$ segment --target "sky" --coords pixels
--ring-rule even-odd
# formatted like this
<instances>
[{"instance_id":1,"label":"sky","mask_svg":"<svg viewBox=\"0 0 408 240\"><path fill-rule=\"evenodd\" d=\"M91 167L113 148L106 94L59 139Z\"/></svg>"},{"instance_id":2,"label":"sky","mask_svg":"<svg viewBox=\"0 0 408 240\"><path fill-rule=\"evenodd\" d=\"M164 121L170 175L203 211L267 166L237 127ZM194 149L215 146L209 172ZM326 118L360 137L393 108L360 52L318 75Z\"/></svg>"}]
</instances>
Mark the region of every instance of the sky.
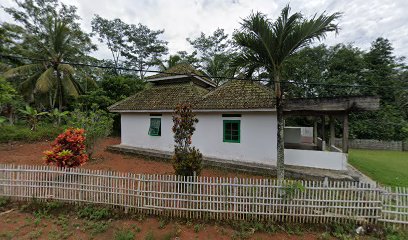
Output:
<instances>
[{"instance_id":1,"label":"sky","mask_svg":"<svg viewBox=\"0 0 408 240\"><path fill-rule=\"evenodd\" d=\"M87 32L91 32L91 21L95 13L107 19L121 18L123 22L135 24L141 23L154 30L162 29L166 30L161 38L168 41L169 54L173 54L179 51L191 51L192 49L186 38L196 38L203 32L208 35L218 28L223 28L229 34L240 27L240 22L252 12L259 11L274 19L280 14L280 11L289 1L271 0L60 0L66 4L78 7L78 13L81 17L82 28ZM395 56L408 56L408 0L302 0L291 0L290 4L293 12L301 11L305 16L309 16L326 11L326 13L342 12L342 17L339 21L340 30L338 34L330 33L322 43L329 45L340 43L351 43L367 51L372 41L379 37L383 37L390 40L395 50ZM98 43L98 50L91 54L98 58L110 58L110 53L104 44ZM0 21L9 21L13 20L0 8ZM16 6L12 0L0 0L0 5L7 7ZM97 43L96 37L93 42Z\"/></svg>"}]
</instances>

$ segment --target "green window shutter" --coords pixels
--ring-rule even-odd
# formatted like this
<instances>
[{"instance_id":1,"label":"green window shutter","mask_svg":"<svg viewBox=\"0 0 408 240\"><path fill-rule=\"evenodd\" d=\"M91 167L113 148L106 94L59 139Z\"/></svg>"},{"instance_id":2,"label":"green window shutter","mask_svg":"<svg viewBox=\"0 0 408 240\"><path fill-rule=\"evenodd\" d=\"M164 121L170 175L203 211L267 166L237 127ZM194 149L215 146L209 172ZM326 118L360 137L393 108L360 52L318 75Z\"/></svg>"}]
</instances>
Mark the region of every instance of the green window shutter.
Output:
<instances>
[{"instance_id":1,"label":"green window shutter","mask_svg":"<svg viewBox=\"0 0 408 240\"><path fill-rule=\"evenodd\" d=\"M223 142L240 143L240 120L223 120Z\"/></svg>"},{"instance_id":2,"label":"green window shutter","mask_svg":"<svg viewBox=\"0 0 408 240\"><path fill-rule=\"evenodd\" d=\"M150 118L150 125L148 134L151 136L161 136L161 118Z\"/></svg>"}]
</instances>

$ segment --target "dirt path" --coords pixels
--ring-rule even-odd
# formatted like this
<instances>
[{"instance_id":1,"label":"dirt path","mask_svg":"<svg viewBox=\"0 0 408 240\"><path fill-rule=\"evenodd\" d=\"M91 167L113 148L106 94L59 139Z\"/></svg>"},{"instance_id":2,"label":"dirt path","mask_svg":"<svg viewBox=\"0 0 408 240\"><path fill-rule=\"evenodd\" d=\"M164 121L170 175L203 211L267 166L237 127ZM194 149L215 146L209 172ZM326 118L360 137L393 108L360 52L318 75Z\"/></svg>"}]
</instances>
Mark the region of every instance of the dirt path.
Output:
<instances>
[{"instance_id":1,"label":"dirt path","mask_svg":"<svg viewBox=\"0 0 408 240\"><path fill-rule=\"evenodd\" d=\"M124 172L155 174L174 174L174 173L171 163L158 161L146 160L140 157L125 155L109 152L105 150L107 146L111 145L120 144L120 138L105 138L99 145L96 150L95 159L87 163L81 167L91 169L108 170ZM0 144L0 163L39 165L44 165L43 152L50 149L50 142L25 143L19 142L12 142L14 143ZM219 170L217 169L204 169L201 176L236 177L253 177L260 178L261 176L252 175Z\"/></svg>"}]
</instances>

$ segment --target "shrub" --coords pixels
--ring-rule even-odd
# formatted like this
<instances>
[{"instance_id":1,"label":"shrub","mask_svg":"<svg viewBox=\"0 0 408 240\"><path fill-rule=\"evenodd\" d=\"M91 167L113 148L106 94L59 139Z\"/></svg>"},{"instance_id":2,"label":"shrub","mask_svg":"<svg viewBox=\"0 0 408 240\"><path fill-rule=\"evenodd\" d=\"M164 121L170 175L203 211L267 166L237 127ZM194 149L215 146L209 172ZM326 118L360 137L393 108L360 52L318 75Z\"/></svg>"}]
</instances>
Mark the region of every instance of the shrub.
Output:
<instances>
[{"instance_id":1,"label":"shrub","mask_svg":"<svg viewBox=\"0 0 408 240\"><path fill-rule=\"evenodd\" d=\"M131 231L127 229L123 229L118 231L115 233L115 235L114 239L117 240L133 240L135 238L135 234Z\"/></svg>"},{"instance_id":2,"label":"shrub","mask_svg":"<svg viewBox=\"0 0 408 240\"><path fill-rule=\"evenodd\" d=\"M69 125L74 127L79 128L85 129L86 133L86 142L85 140L86 150L90 159L94 152L95 147L98 143L100 139L109 136L112 130L113 124L113 120L110 114L102 110L97 109L94 107L93 109L87 112L82 112L77 109L71 113L71 120Z\"/></svg>"},{"instance_id":3,"label":"shrub","mask_svg":"<svg viewBox=\"0 0 408 240\"><path fill-rule=\"evenodd\" d=\"M195 130L194 125L199 122L192 110L191 106L186 104L182 104L177 106L174 111L173 116L173 122L174 124L172 129L174 133L175 149L172 163L176 174L186 176L199 175L201 171L202 167L202 155L199 150L195 148L190 146L192 142L192 136Z\"/></svg>"},{"instance_id":4,"label":"shrub","mask_svg":"<svg viewBox=\"0 0 408 240\"><path fill-rule=\"evenodd\" d=\"M202 167L202 155L199 151L199 150L193 147L188 147L187 149L177 148L175 148L175 152L173 156L173 167L177 175L188 176L192 176L195 172L197 176L201 173Z\"/></svg>"},{"instance_id":5,"label":"shrub","mask_svg":"<svg viewBox=\"0 0 408 240\"><path fill-rule=\"evenodd\" d=\"M37 126L36 131L31 131L30 128L24 125L6 125L0 126L0 143L8 142L13 141L21 141L28 142L48 140L52 140L56 138L65 128L64 126L56 127L49 124L41 124Z\"/></svg>"},{"instance_id":6,"label":"shrub","mask_svg":"<svg viewBox=\"0 0 408 240\"><path fill-rule=\"evenodd\" d=\"M65 132L61 134L57 137L52 145L52 150L44 152L45 154L45 160L47 164L53 164L59 167L77 167L82 165L88 160L88 156L86 155L84 142L86 138L85 139L84 133L84 129L80 129L69 128Z\"/></svg>"}]
</instances>

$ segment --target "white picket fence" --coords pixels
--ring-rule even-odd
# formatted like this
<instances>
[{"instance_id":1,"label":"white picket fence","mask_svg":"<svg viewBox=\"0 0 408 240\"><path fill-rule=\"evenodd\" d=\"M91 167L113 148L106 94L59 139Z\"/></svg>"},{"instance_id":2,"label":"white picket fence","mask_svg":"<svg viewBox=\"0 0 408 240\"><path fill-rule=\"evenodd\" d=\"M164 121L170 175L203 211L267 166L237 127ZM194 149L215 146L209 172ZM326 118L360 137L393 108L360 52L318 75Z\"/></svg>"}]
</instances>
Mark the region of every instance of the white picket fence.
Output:
<instances>
[{"instance_id":1,"label":"white picket fence","mask_svg":"<svg viewBox=\"0 0 408 240\"><path fill-rule=\"evenodd\" d=\"M90 203L110 205L149 214L164 215L202 219L239 219L267 221L320 223L357 221L361 222L376 223L380 221L401 224L408 224L407 214L408 206L408 192L406 188L400 188L395 191L391 189L383 189L367 184L351 182L291 181L279 182L277 180L265 179L207 177L183 177L171 175L149 175L85 169L65 169L49 166L24 166L0 164L0 196L5 196L20 200L27 200L34 198L41 200L53 199L77 204L84 203Z\"/></svg>"}]
</instances>

